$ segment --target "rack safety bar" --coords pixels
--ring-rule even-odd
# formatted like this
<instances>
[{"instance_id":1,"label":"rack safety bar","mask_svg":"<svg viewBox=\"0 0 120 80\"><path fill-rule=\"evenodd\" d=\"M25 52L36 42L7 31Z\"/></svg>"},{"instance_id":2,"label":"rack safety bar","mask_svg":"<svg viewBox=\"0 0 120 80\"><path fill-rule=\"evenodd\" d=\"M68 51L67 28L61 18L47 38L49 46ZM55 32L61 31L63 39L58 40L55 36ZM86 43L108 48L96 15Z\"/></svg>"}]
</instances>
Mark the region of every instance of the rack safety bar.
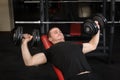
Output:
<instances>
[{"instance_id":1,"label":"rack safety bar","mask_svg":"<svg viewBox=\"0 0 120 80\"><path fill-rule=\"evenodd\" d=\"M63 24L76 23L81 23L81 24L85 22L81 21L50 21L46 22L36 21L15 21L16 24ZM115 23L120 23L120 21L116 21L112 22L113 21L107 21L108 24Z\"/></svg>"}]
</instances>

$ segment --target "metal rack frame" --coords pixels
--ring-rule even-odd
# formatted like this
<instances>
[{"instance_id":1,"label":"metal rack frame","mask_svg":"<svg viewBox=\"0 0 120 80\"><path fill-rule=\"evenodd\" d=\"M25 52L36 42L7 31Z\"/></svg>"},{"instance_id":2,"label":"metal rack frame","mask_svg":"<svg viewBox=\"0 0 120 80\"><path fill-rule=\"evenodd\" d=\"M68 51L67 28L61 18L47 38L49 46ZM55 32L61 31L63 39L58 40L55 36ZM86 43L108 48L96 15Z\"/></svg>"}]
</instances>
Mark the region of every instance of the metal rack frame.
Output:
<instances>
[{"instance_id":1,"label":"metal rack frame","mask_svg":"<svg viewBox=\"0 0 120 80\"><path fill-rule=\"evenodd\" d=\"M85 2L102 2L105 0L75 0L73 1L65 0L57 1L51 0L47 2L52 3L72 3ZM38 0L24 0L24 3L40 3L42 1ZM109 2L113 1L111 0L106 0L105 1ZM116 0L116 2L120 2L120 0ZM44 1L45 3L45 0Z\"/></svg>"},{"instance_id":2,"label":"metal rack frame","mask_svg":"<svg viewBox=\"0 0 120 80\"><path fill-rule=\"evenodd\" d=\"M77 23L85 23L82 21L49 21L48 6L49 3L76 3L80 2L78 3L83 2L102 2L103 4L103 12L102 12L105 17L106 15L106 10L107 2L110 2L111 4L111 21L107 21L107 24L111 24L112 25L110 33L112 36L109 38L111 39L110 44L110 53L109 62L111 61L111 57L110 59L112 52L111 54L112 50L113 41L114 33L114 24L119 24L120 22L120 21L116 21L114 20L115 16L115 0L85 0L71 1L66 0L60 1L56 1L42 0L29 0L31 1L27 0L24 0L25 5L27 3L36 3L40 4L40 11L41 17L40 15L40 20L36 21L14 21L15 24L40 24L41 26L41 33L44 34L49 28L49 24L62 24ZM105 49L106 45L106 34L105 30L106 31L104 27L103 32L103 48L104 46L103 52L106 53L106 47ZM116 0L116 2L120 2L120 0ZM44 24L46 24L46 29L44 25ZM44 19L45 17L46 21ZM46 17L45 15L46 12Z\"/></svg>"}]
</instances>

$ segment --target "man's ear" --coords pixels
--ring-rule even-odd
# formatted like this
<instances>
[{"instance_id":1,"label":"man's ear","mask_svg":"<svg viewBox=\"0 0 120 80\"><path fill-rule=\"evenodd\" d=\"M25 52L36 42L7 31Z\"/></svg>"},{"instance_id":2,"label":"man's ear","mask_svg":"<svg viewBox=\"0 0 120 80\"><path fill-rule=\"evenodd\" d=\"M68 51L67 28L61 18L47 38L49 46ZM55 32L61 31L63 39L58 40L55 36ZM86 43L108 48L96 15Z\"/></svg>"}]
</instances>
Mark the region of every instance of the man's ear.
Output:
<instances>
[{"instance_id":1,"label":"man's ear","mask_svg":"<svg viewBox=\"0 0 120 80\"><path fill-rule=\"evenodd\" d=\"M51 43L52 39L50 36L48 39Z\"/></svg>"}]
</instances>

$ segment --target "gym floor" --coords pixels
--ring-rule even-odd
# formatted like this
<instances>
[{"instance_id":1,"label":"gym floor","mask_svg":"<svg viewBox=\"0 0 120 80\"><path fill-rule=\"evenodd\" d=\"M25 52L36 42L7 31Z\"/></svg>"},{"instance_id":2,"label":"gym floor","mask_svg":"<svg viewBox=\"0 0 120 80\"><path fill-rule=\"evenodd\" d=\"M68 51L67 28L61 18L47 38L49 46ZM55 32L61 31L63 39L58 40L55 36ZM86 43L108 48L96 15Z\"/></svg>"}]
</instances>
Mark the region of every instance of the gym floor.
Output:
<instances>
[{"instance_id":1,"label":"gym floor","mask_svg":"<svg viewBox=\"0 0 120 80\"><path fill-rule=\"evenodd\" d=\"M7 80L11 79L18 80L57 80L57 78L51 66L52 65L48 63L44 65L42 65L35 67L26 67L23 62L21 54L20 46L15 46L11 40L11 36L9 32L0 32L0 45L1 43L0 52L0 80ZM120 27L115 27L115 31L113 45L113 49L111 58L111 62L109 63L105 61L100 60L96 58L88 58L88 60L90 64L93 69L93 71L99 75L102 79L103 80L120 80L120 75L119 77L120 71L120 44L119 46L120 36L119 38L120 34ZM33 52L35 51L39 51L39 48L32 48Z\"/></svg>"}]
</instances>

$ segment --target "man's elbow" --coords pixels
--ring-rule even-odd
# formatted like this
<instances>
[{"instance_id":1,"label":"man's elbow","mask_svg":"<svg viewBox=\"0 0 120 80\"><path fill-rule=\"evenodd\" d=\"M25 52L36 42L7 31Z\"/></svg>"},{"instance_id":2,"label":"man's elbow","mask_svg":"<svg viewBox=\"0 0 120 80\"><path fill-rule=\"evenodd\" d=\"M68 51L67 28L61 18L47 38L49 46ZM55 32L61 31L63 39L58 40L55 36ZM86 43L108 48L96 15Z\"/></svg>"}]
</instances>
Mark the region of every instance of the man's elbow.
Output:
<instances>
[{"instance_id":1,"label":"man's elbow","mask_svg":"<svg viewBox=\"0 0 120 80\"><path fill-rule=\"evenodd\" d=\"M33 66L30 64L25 64L25 66Z\"/></svg>"},{"instance_id":2,"label":"man's elbow","mask_svg":"<svg viewBox=\"0 0 120 80\"><path fill-rule=\"evenodd\" d=\"M93 51L97 49L97 46L93 46L92 48L92 52Z\"/></svg>"},{"instance_id":3,"label":"man's elbow","mask_svg":"<svg viewBox=\"0 0 120 80\"><path fill-rule=\"evenodd\" d=\"M25 62L25 66L33 66L33 64L29 62Z\"/></svg>"},{"instance_id":4,"label":"man's elbow","mask_svg":"<svg viewBox=\"0 0 120 80\"><path fill-rule=\"evenodd\" d=\"M47 63L47 60L44 60L38 63L30 62L25 63L25 66L36 66L41 65Z\"/></svg>"}]
</instances>

